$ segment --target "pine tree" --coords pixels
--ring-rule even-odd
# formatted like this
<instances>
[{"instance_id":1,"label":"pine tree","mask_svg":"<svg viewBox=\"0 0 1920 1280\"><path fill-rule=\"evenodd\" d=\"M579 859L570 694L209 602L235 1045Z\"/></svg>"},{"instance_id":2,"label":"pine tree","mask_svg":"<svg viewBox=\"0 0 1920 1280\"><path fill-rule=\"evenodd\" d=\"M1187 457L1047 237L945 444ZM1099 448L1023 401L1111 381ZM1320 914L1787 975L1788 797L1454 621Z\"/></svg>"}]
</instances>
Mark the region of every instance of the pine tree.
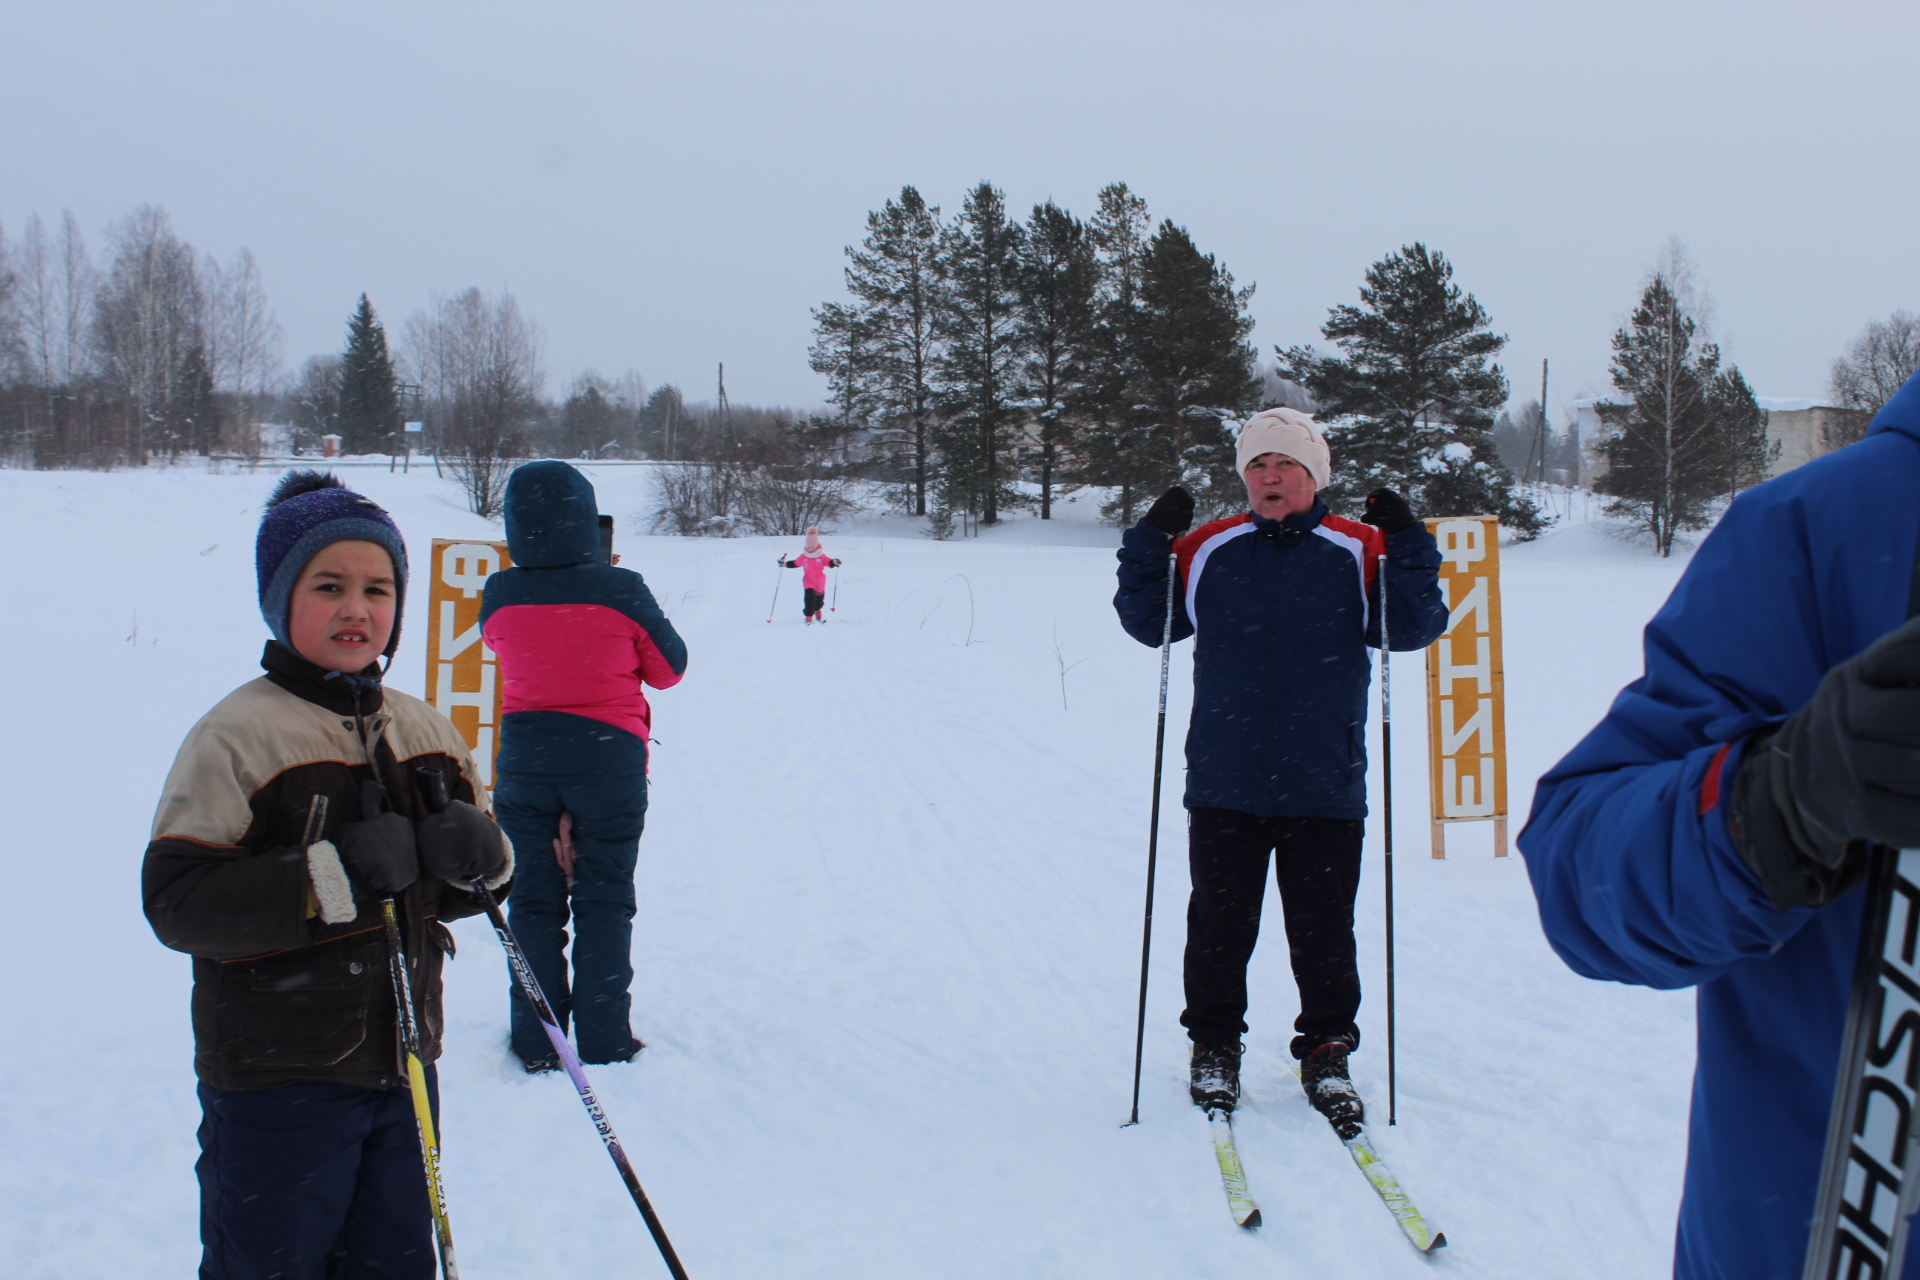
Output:
<instances>
[{"instance_id":1,"label":"pine tree","mask_svg":"<svg viewBox=\"0 0 1920 1280\"><path fill-rule=\"evenodd\" d=\"M586 458L598 457L602 448L617 441L616 409L603 391L600 379L591 373L580 375L562 408L560 427L560 443L565 455Z\"/></svg>"},{"instance_id":2,"label":"pine tree","mask_svg":"<svg viewBox=\"0 0 1920 1280\"><path fill-rule=\"evenodd\" d=\"M815 340L809 350L809 367L827 378L832 401L837 410L838 429L846 436L866 424L871 413L882 401L873 333L876 321L873 312L859 306L829 303L815 309Z\"/></svg>"},{"instance_id":3,"label":"pine tree","mask_svg":"<svg viewBox=\"0 0 1920 1280\"><path fill-rule=\"evenodd\" d=\"M204 346L195 342L188 350L177 371L164 414L170 450L183 448L190 453L205 455L213 451L219 440L221 422L214 382Z\"/></svg>"},{"instance_id":4,"label":"pine tree","mask_svg":"<svg viewBox=\"0 0 1920 1280\"><path fill-rule=\"evenodd\" d=\"M395 446L395 433L400 430L397 384L384 330L364 292L349 320L347 345L343 354L337 421L345 453L357 454L391 451Z\"/></svg>"},{"instance_id":5,"label":"pine tree","mask_svg":"<svg viewBox=\"0 0 1920 1280\"><path fill-rule=\"evenodd\" d=\"M1490 331L1486 310L1452 281L1453 271L1444 256L1417 242L1369 267L1358 306L1336 306L1320 332L1341 349L1344 358L1322 356L1310 347L1276 348L1282 374L1306 387L1326 416L1334 474L1326 496L1329 506L1357 502L1382 485L1401 491L1418 510L1431 515L1494 514L1514 535L1531 538L1546 525L1536 504L1515 490L1515 478L1498 457L1492 434L1493 414L1507 399L1509 385L1499 366L1490 363L1507 339Z\"/></svg>"},{"instance_id":6,"label":"pine tree","mask_svg":"<svg viewBox=\"0 0 1920 1280\"><path fill-rule=\"evenodd\" d=\"M1097 210L1089 225L1099 271L1091 361L1086 392L1088 427L1083 434L1084 476L1091 483L1118 489L1115 499L1103 505L1103 516L1123 525L1131 524L1151 467L1151 431L1145 420L1133 410L1137 372L1132 363L1141 322L1138 315L1140 278L1151 225L1145 200L1117 182L1100 191Z\"/></svg>"},{"instance_id":7,"label":"pine tree","mask_svg":"<svg viewBox=\"0 0 1920 1280\"><path fill-rule=\"evenodd\" d=\"M1131 354L1127 362L1133 374L1130 412L1146 420L1149 470L1145 478L1149 491L1180 481L1195 493L1201 515L1216 516L1244 506L1246 493L1236 471L1234 440L1223 424L1249 406L1259 387L1254 348L1246 341L1254 324L1247 310L1254 286L1238 289L1229 270L1198 250L1187 231L1168 221L1153 235L1142 260Z\"/></svg>"},{"instance_id":8,"label":"pine tree","mask_svg":"<svg viewBox=\"0 0 1920 1280\"><path fill-rule=\"evenodd\" d=\"M1722 369L1719 348L1710 342L1694 347L1698 326L1664 272L1657 272L1647 285L1627 327L1615 333L1611 375L1619 400L1595 406L1608 433L1602 444L1609 470L1594 487L1613 498L1607 510L1644 524L1659 554L1668 557L1679 532L1707 526L1716 500L1763 480L1779 448L1766 443L1764 417L1738 368Z\"/></svg>"},{"instance_id":9,"label":"pine tree","mask_svg":"<svg viewBox=\"0 0 1920 1280\"><path fill-rule=\"evenodd\" d=\"M828 303L815 310L815 342L810 351L810 365L828 378L844 433L858 423L875 429L874 443L905 463L904 507L913 515L926 515L935 419L935 376L940 354L938 315L941 308L943 231L937 207L929 206L911 185L867 218L867 234L859 249L848 245L845 278L853 303Z\"/></svg>"},{"instance_id":10,"label":"pine tree","mask_svg":"<svg viewBox=\"0 0 1920 1280\"><path fill-rule=\"evenodd\" d=\"M979 512L983 524L997 524L1002 507L1016 499L1003 458L1016 419L1018 276L1023 227L1007 218L1003 193L984 180L968 193L959 217L942 238L945 287L935 331L944 344L934 383L944 420L937 433L940 452L934 504L948 512L958 507Z\"/></svg>"},{"instance_id":11,"label":"pine tree","mask_svg":"<svg viewBox=\"0 0 1920 1280\"><path fill-rule=\"evenodd\" d=\"M663 383L652 391L639 415L638 433L640 446L652 459L677 460L683 456L685 442L684 435L687 417L682 394L675 384Z\"/></svg>"},{"instance_id":12,"label":"pine tree","mask_svg":"<svg viewBox=\"0 0 1920 1280\"><path fill-rule=\"evenodd\" d=\"M1050 519L1059 449L1073 440L1072 414L1084 403L1093 335L1099 269L1088 227L1051 201L1035 207L1028 222L1018 269L1020 312L1017 324L1020 358L1016 397L1037 424L1040 443L1040 519Z\"/></svg>"}]
</instances>

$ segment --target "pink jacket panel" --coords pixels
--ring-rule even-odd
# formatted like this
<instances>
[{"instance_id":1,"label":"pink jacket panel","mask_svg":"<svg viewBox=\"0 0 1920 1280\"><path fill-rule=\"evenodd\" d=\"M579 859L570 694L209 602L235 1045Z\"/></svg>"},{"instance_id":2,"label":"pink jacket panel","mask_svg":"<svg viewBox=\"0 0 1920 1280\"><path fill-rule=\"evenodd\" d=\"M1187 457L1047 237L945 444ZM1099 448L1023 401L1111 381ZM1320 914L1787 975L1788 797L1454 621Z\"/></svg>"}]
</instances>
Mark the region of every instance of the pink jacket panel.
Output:
<instances>
[{"instance_id":1,"label":"pink jacket panel","mask_svg":"<svg viewBox=\"0 0 1920 1280\"><path fill-rule=\"evenodd\" d=\"M558 711L602 721L646 739L651 713L641 685L667 689L680 681L643 626L617 610L598 604L543 604L503 606L487 618L482 640L497 655L504 687L503 713L542 710Z\"/></svg>"}]
</instances>

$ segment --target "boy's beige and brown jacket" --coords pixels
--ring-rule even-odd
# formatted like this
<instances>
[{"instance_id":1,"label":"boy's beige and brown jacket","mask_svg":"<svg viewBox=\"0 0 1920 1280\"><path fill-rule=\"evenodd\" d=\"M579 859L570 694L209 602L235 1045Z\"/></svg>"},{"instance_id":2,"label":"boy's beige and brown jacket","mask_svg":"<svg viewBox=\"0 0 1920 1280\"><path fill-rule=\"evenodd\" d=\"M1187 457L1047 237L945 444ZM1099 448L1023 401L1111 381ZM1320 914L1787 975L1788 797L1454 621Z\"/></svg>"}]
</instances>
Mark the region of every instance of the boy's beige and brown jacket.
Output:
<instances>
[{"instance_id":1,"label":"boy's beige and brown jacket","mask_svg":"<svg viewBox=\"0 0 1920 1280\"><path fill-rule=\"evenodd\" d=\"M188 733L166 782L142 868L145 912L161 943L194 956L192 1009L198 1078L215 1089L249 1089L311 1080L386 1089L403 1082L394 991L377 897L351 881L330 841L333 832L361 818L361 783L378 779L394 810L417 822L428 813L419 768L440 771L452 798L489 807L467 748L452 724L425 702L367 681L332 679L275 641L262 660L268 673L229 694ZM425 871L397 900L425 1063L438 1058L441 1027L441 966L455 948L443 921L477 914L481 903ZM327 797L327 814L320 841L307 847L302 839L315 796ZM513 867L509 863L492 887L502 897Z\"/></svg>"}]
</instances>

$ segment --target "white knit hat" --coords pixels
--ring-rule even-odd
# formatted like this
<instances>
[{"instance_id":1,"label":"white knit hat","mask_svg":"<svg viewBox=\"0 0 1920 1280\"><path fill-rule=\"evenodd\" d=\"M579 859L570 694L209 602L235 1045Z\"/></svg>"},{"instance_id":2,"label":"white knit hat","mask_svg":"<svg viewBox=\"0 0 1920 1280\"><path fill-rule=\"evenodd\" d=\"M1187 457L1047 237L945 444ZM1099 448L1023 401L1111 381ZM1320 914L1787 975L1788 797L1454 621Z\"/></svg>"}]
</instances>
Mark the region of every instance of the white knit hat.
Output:
<instances>
[{"instance_id":1,"label":"white knit hat","mask_svg":"<svg viewBox=\"0 0 1920 1280\"><path fill-rule=\"evenodd\" d=\"M1303 465L1313 477L1317 488L1325 488L1329 482L1330 456L1325 438L1311 416L1286 407L1276 407L1261 411L1249 419L1237 440L1237 466L1242 473L1255 458L1267 453L1278 453Z\"/></svg>"}]
</instances>

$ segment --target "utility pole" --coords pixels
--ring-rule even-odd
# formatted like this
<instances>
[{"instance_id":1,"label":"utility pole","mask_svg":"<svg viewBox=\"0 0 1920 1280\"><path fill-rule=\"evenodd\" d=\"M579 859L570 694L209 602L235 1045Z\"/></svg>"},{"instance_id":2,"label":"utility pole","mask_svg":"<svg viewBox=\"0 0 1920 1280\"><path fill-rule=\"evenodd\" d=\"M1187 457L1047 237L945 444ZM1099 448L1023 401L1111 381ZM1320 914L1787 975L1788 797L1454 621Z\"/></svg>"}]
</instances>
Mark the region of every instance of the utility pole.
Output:
<instances>
[{"instance_id":1,"label":"utility pole","mask_svg":"<svg viewBox=\"0 0 1920 1280\"><path fill-rule=\"evenodd\" d=\"M729 444L734 444L730 421L730 409L724 382L724 363L720 362L718 366L717 411Z\"/></svg>"},{"instance_id":2,"label":"utility pole","mask_svg":"<svg viewBox=\"0 0 1920 1280\"><path fill-rule=\"evenodd\" d=\"M1537 441L1539 457L1539 480L1544 485L1549 440L1547 410L1548 378L1548 359L1543 356L1542 367L1541 416L1537 428Z\"/></svg>"}]
</instances>

